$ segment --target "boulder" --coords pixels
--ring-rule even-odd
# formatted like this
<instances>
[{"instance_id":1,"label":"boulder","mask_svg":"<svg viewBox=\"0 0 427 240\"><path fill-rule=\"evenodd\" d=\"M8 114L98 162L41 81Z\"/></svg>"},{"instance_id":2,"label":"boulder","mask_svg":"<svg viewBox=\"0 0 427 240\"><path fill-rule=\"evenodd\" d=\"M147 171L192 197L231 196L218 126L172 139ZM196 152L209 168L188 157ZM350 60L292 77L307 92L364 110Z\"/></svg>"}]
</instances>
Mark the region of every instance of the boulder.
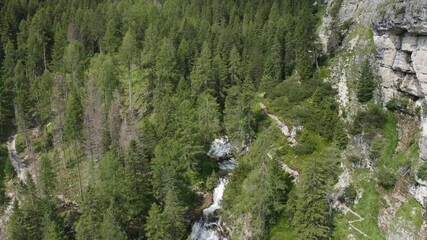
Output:
<instances>
[{"instance_id":1,"label":"boulder","mask_svg":"<svg viewBox=\"0 0 427 240\"><path fill-rule=\"evenodd\" d=\"M411 36L406 36L402 38L401 50L403 51L412 52L416 50L417 44L417 37Z\"/></svg>"},{"instance_id":2,"label":"boulder","mask_svg":"<svg viewBox=\"0 0 427 240\"><path fill-rule=\"evenodd\" d=\"M409 74L405 76L399 87L400 90L409 94L420 98L424 96L419 82L415 75L411 75Z\"/></svg>"},{"instance_id":3,"label":"boulder","mask_svg":"<svg viewBox=\"0 0 427 240\"><path fill-rule=\"evenodd\" d=\"M410 63L410 55L406 52L402 51L398 51L395 56L394 62L392 68L392 69L397 71L410 73L414 73L414 69L412 67Z\"/></svg>"}]
</instances>

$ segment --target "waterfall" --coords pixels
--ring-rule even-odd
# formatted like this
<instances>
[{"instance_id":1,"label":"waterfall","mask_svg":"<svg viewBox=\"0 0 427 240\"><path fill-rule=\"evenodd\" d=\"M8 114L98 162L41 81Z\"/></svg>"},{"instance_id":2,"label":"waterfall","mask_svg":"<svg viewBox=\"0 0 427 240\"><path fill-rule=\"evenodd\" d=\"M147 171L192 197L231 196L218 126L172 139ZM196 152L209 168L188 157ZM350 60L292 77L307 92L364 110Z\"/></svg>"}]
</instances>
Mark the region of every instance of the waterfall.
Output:
<instances>
[{"instance_id":1,"label":"waterfall","mask_svg":"<svg viewBox=\"0 0 427 240\"><path fill-rule=\"evenodd\" d=\"M218 182L213 192L213 203L207 208L203 210L203 216L197 222L193 223L192 227L192 231L190 237L194 240L227 240L222 229L221 219L218 219L215 215L215 211L221 208L221 203L226 186L228 184L228 180L226 176L218 178ZM207 155L220 161L219 164L219 168L226 173L234 169L237 163L231 154L231 143L229 142L227 137L222 137L213 141Z\"/></svg>"},{"instance_id":2,"label":"waterfall","mask_svg":"<svg viewBox=\"0 0 427 240\"><path fill-rule=\"evenodd\" d=\"M221 208L221 206L220 204L223 197L224 192L226 184L228 183L228 179L224 177L222 178L220 178L218 182L219 182L217 186L214 190L213 195L213 204L207 208L203 210L203 214L206 216L208 216L214 213L214 211Z\"/></svg>"}]
</instances>

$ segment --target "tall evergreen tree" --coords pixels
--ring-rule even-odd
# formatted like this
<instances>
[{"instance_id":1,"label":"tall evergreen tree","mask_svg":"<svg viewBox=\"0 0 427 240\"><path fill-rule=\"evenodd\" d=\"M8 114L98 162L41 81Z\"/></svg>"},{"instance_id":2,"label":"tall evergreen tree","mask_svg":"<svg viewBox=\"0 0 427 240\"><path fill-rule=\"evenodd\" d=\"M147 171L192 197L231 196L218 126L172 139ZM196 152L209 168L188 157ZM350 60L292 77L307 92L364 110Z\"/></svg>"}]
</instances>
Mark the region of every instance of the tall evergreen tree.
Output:
<instances>
[{"instance_id":1,"label":"tall evergreen tree","mask_svg":"<svg viewBox=\"0 0 427 240\"><path fill-rule=\"evenodd\" d=\"M147 239L150 240L167 239L171 239L171 235L170 234L167 230L169 228L168 223L163 214L160 208L157 204L153 203L150 209L148 217L147 222L144 229L145 229Z\"/></svg>"},{"instance_id":2,"label":"tall evergreen tree","mask_svg":"<svg viewBox=\"0 0 427 240\"><path fill-rule=\"evenodd\" d=\"M137 43L135 37L131 31L128 31L124 36L122 44L120 48L120 55L125 65L127 72L128 77L129 93L129 105L131 117L133 114L133 95L131 71L132 64L134 63L136 59L139 55L137 47Z\"/></svg>"},{"instance_id":3,"label":"tall evergreen tree","mask_svg":"<svg viewBox=\"0 0 427 240\"><path fill-rule=\"evenodd\" d=\"M364 103L368 102L368 101L372 100L373 96L373 91L375 90L375 86L374 77L370 64L368 60L367 60L363 63L359 81L357 87L357 97L359 102Z\"/></svg>"},{"instance_id":4,"label":"tall evergreen tree","mask_svg":"<svg viewBox=\"0 0 427 240\"><path fill-rule=\"evenodd\" d=\"M211 54L209 46L206 41L203 45L202 50L199 57L196 61L195 65L193 68L190 76L193 95L198 96L202 92L208 90L208 89L213 90L212 75L212 65Z\"/></svg>"},{"instance_id":5,"label":"tall evergreen tree","mask_svg":"<svg viewBox=\"0 0 427 240\"><path fill-rule=\"evenodd\" d=\"M302 80L308 80L311 76L313 72L314 68L314 50L315 36L314 23L315 25L314 17L312 13L311 6L309 3L301 3L302 5L301 9L300 9L296 18L294 37L296 52L296 70L298 74Z\"/></svg>"}]
</instances>

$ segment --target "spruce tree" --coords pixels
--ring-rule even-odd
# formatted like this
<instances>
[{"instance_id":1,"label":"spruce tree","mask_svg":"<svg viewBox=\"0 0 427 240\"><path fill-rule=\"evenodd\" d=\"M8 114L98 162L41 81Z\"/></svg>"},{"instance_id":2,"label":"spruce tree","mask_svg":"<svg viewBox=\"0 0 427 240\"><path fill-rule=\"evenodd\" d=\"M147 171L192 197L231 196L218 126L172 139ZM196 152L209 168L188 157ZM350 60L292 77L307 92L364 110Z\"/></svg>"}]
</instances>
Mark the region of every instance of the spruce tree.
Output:
<instances>
[{"instance_id":1,"label":"spruce tree","mask_svg":"<svg viewBox=\"0 0 427 240\"><path fill-rule=\"evenodd\" d=\"M366 60L363 64L359 80L357 87L357 93L358 101L362 103L365 103L373 99L373 91L375 90L375 86L374 77L370 64L368 60Z\"/></svg>"},{"instance_id":2,"label":"spruce tree","mask_svg":"<svg viewBox=\"0 0 427 240\"><path fill-rule=\"evenodd\" d=\"M101 239L108 240L125 240L127 239L125 233L121 230L120 226L116 220L115 219L114 212L111 206L110 206L104 215L103 218L101 225L100 233Z\"/></svg>"},{"instance_id":3,"label":"spruce tree","mask_svg":"<svg viewBox=\"0 0 427 240\"><path fill-rule=\"evenodd\" d=\"M198 97L197 104L197 118L202 139L201 139L203 143L208 143L212 141L218 133L220 131L219 106L214 97L210 93L204 92Z\"/></svg>"},{"instance_id":4,"label":"spruce tree","mask_svg":"<svg viewBox=\"0 0 427 240\"><path fill-rule=\"evenodd\" d=\"M202 50L199 57L196 61L195 65L192 70L190 77L193 95L198 96L202 92L206 90L213 90L214 85L211 81L212 77L212 65L211 54L209 46L206 41L203 45Z\"/></svg>"},{"instance_id":5,"label":"spruce tree","mask_svg":"<svg viewBox=\"0 0 427 240\"><path fill-rule=\"evenodd\" d=\"M148 240L168 239L172 239L170 234L167 230L169 226L167 221L164 216L159 206L155 203L153 203L150 208L148 216L147 223L144 228L145 230L145 234Z\"/></svg>"},{"instance_id":6,"label":"spruce tree","mask_svg":"<svg viewBox=\"0 0 427 240\"><path fill-rule=\"evenodd\" d=\"M137 47L137 43L135 38L132 32L128 31L125 35L123 39L123 41L119 51L121 59L125 64L125 65L127 72L128 77L129 95L129 105L131 117L133 114L133 93L131 71L132 64L134 63L136 59L139 55Z\"/></svg>"},{"instance_id":7,"label":"spruce tree","mask_svg":"<svg viewBox=\"0 0 427 240\"><path fill-rule=\"evenodd\" d=\"M303 4L296 17L295 31L294 33L293 40L295 44L296 56L296 70L298 74L302 80L309 80L312 75L314 68L314 42L315 40L314 17L311 11L311 7L309 3L305 4L301 3Z\"/></svg>"}]
</instances>

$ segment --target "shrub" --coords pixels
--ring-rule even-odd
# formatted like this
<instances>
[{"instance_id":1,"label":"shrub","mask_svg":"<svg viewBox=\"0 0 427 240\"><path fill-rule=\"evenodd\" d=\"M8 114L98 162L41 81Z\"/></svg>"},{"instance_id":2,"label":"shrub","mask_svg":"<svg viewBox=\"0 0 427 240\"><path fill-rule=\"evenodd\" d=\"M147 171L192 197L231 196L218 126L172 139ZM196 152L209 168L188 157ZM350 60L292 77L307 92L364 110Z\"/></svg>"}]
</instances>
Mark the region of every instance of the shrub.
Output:
<instances>
[{"instance_id":1,"label":"shrub","mask_svg":"<svg viewBox=\"0 0 427 240\"><path fill-rule=\"evenodd\" d=\"M373 160L375 160L379 158L381 154L382 150L384 146L384 139L380 138L376 138L372 143L369 150L369 157Z\"/></svg>"},{"instance_id":2,"label":"shrub","mask_svg":"<svg viewBox=\"0 0 427 240\"><path fill-rule=\"evenodd\" d=\"M305 155L313 153L316 149L316 143L311 139L307 133L303 133L301 140L293 149L296 155Z\"/></svg>"},{"instance_id":3,"label":"shrub","mask_svg":"<svg viewBox=\"0 0 427 240\"><path fill-rule=\"evenodd\" d=\"M421 112L421 107L419 106L418 105L415 109L415 114L418 116L420 116Z\"/></svg>"},{"instance_id":4,"label":"shrub","mask_svg":"<svg viewBox=\"0 0 427 240\"><path fill-rule=\"evenodd\" d=\"M372 131L376 132L376 130L382 128L384 125L386 121L386 114L383 109L379 106L374 104L369 104L367 110L359 110L356 115L354 119L353 125L351 129L352 134L358 134L362 132Z\"/></svg>"},{"instance_id":5,"label":"shrub","mask_svg":"<svg viewBox=\"0 0 427 240\"><path fill-rule=\"evenodd\" d=\"M341 124L337 124L336 129L335 127L335 132L334 139L336 142L338 147L342 150L346 148L348 143L348 138L347 133L343 125Z\"/></svg>"},{"instance_id":6,"label":"shrub","mask_svg":"<svg viewBox=\"0 0 427 240\"><path fill-rule=\"evenodd\" d=\"M218 176L215 172L214 170L212 173L212 174L207 177L206 182L206 189L210 191L210 190L214 189L217 183Z\"/></svg>"},{"instance_id":7,"label":"shrub","mask_svg":"<svg viewBox=\"0 0 427 240\"><path fill-rule=\"evenodd\" d=\"M37 139L33 141L32 144L33 147L36 152L41 152L43 149L43 144L41 140L39 139Z\"/></svg>"},{"instance_id":8,"label":"shrub","mask_svg":"<svg viewBox=\"0 0 427 240\"><path fill-rule=\"evenodd\" d=\"M424 162L420 168L419 168L417 173L417 177L424 181L427 180L427 162Z\"/></svg>"},{"instance_id":9,"label":"shrub","mask_svg":"<svg viewBox=\"0 0 427 240\"><path fill-rule=\"evenodd\" d=\"M387 170L383 169L379 171L378 179L379 183L384 189L389 190L394 187L395 184L397 180L395 174Z\"/></svg>"},{"instance_id":10,"label":"shrub","mask_svg":"<svg viewBox=\"0 0 427 240\"><path fill-rule=\"evenodd\" d=\"M395 14L404 14L406 11L406 7L404 6L399 6L401 7L397 8L395 12L397 13Z\"/></svg>"},{"instance_id":11,"label":"shrub","mask_svg":"<svg viewBox=\"0 0 427 240\"><path fill-rule=\"evenodd\" d=\"M18 133L16 136L15 143L16 149L18 153L23 153L25 149L24 137L23 136L21 133Z\"/></svg>"},{"instance_id":12,"label":"shrub","mask_svg":"<svg viewBox=\"0 0 427 240\"><path fill-rule=\"evenodd\" d=\"M391 111L395 111L397 110L402 111L406 109L407 109L408 103L408 102L402 99L401 99L394 98L387 102L386 107Z\"/></svg>"},{"instance_id":13,"label":"shrub","mask_svg":"<svg viewBox=\"0 0 427 240\"><path fill-rule=\"evenodd\" d=\"M349 205L353 203L357 196L357 192L353 185L349 185L349 186L345 188L343 194L338 197L338 199L341 203L345 203L345 204Z\"/></svg>"},{"instance_id":14,"label":"shrub","mask_svg":"<svg viewBox=\"0 0 427 240\"><path fill-rule=\"evenodd\" d=\"M361 160L362 162L362 157L361 157L357 155L349 155L348 157L347 155L347 160L353 164L356 165L360 164Z\"/></svg>"}]
</instances>

